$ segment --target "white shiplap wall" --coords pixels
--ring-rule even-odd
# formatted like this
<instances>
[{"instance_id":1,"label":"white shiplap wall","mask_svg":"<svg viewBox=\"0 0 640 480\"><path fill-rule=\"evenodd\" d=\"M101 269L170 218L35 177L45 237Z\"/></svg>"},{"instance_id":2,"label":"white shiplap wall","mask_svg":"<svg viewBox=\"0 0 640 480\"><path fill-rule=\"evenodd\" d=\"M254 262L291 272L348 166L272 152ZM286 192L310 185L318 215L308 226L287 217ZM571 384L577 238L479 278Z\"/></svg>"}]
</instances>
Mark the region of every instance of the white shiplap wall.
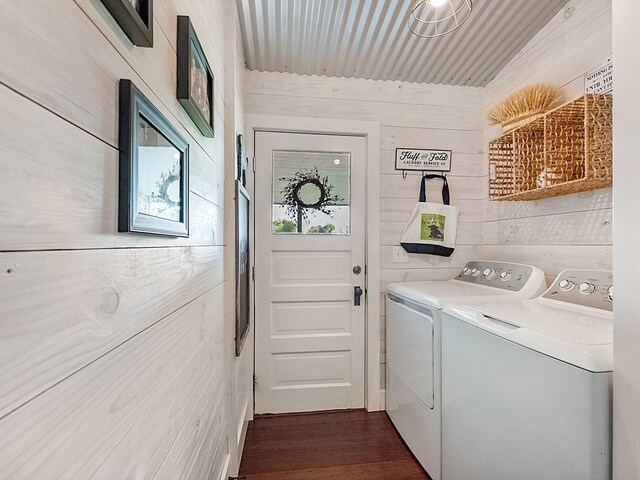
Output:
<instances>
[{"instance_id":1,"label":"white shiplap wall","mask_svg":"<svg viewBox=\"0 0 640 480\"><path fill-rule=\"evenodd\" d=\"M226 13L236 9L232 1L168 0L156 2L154 48L134 48L98 0L25 0L0 3L0 155L2 200L0 215L0 478L208 478L219 479L229 461L228 423L236 424L225 398L233 383L228 371L228 336L232 337L233 317L225 317L225 296L234 291L225 284L223 224L224 193L225 79L225 57ZM117 233L118 79L129 77L189 141L191 156L190 186L190 239ZM215 139L203 138L175 98L176 17L179 13L190 16L215 74Z\"/></svg>"},{"instance_id":2,"label":"white shiplap wall","mask_svg":"<svg viewBox=\"0 0 640 480\"><path fill-rule=\"evenodd\" d=\"M234 59L225 72L226 105L225 114L226 124L234 127L225 130L225 146L227 154L227 161L225 165L225 205L235 205L236 161L236 150L237 134L244 133L244 117L243 113L245 61L236 10L232 8L227 11L227 58ZM240 357L235 357L235 349L231 354L230 376L232 380L229 392L229 432L232 455L230 472L237 472L239 467L249 420L253 417L253 331L252 322ZM225 211L225 244L234 246L236 242L235 219L235 209L228 207ZM225 263L225 278L231 288L235 293L235 248L230 248L226 250ZM230 325L234 325L236 312L236 295L226 295L226 314ZM235 331L231 330L228 340L229 344L235 346Z\"/></svg>"},{"instance_id":3,"label":"white shiplap wall","mask_svg":"<svg viewBox=\"0 0 640 480\"><path fill-rule=\"evenodd\" d=\"M289 116L375 121L380 123L380 238L381 291L385 290L388 283L396 281L449 278L468 260L482 255L482 239L483 157L482 151L483 127L483 89L402 82L306 76L294 74L246 71L245 112L250 113ZM399 245L401 232L418 198L420 173L413 173L403 180L401 173L394 170L395 147L438 148L453 150L453 168L449 176L453 203L460 206L462 213L456 252L451 258L411 255L408 264L393 263L393 245ZM434 181L429 184L429 200L441 202L441 182ZM381 334L382 363L384 364L384 305L382 305ZM384 386L384 366L380 384Z\"/></svg>"},{"instance_id":4,"label":"white shiplap wall","mask_svg":"<svg viewBox=\"0 0 640 480\"><path fill-rule=\"evenodd\" d=\"M581 268L612 269L612 188L528 202L484 202L484 257L535 264L544 270L549 281L564 268ZM612 50L611 2L598 0L571 0L516 56L486 87L485 110L489 110L494 104L523 86L538 82L551 82L562 88L567 101L583 94L583 75L601 65L610 57ZM501 134L500 126L485 128L485 144Z\"/></svg>"}]
</instances>

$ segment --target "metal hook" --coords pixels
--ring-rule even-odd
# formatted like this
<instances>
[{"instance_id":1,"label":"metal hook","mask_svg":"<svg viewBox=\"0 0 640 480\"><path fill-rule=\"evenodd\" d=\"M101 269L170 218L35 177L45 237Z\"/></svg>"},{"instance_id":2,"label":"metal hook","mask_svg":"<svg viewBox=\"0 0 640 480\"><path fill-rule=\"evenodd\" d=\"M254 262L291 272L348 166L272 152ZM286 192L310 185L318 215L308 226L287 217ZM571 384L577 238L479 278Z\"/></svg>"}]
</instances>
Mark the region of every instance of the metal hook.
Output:
<instances>
[{"instance_id":1,"label":"metal hook","mask_svg":"<svg viewBox=\"0 0 640 480\"><path fill-rule=\"evenodd\" d=\"M402 178L405 179L407 178L408 172L406 170L402 170Z\"/></svg>"}]
</instances>

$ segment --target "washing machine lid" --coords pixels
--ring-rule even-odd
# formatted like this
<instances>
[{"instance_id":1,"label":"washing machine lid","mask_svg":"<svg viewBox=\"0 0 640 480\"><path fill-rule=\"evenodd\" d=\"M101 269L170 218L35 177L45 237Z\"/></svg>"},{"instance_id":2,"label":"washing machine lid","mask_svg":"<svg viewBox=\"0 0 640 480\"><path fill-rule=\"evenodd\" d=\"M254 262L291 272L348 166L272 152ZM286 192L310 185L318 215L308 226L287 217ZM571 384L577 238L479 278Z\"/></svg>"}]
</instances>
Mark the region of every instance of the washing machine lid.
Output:
<instances>
[{"instance_id":1,"label":"washing machine lid","mask_svg":"<svg viewBox=\"0 0 640 480\"><path fill-rule=\"evenodd\" d=\"M476 285L454 280L449 280L445 281L432 281L397 283L388 285L387 291L405 298L425 306L442 310L447 304L454 303L482 302L502 299L506 300L511 297L514 297L514 293L510 291L481 285Z\"/></svg>"},{"instance_id":2,"label":"washing machine lid","mask_svg":"<svg viewBox=\"0 0 640 480\"><path fill-rule=\"evenodd\" d=\"M476 327L526 347L570 364L592 372L609 372L613 370L613 321L611 312L596 309L578 308L545 302L545 299L537 299L506 303L500 302L466 303L462 305L450 305L445 308L445 313Z\"/></svg>"}]
</instances>

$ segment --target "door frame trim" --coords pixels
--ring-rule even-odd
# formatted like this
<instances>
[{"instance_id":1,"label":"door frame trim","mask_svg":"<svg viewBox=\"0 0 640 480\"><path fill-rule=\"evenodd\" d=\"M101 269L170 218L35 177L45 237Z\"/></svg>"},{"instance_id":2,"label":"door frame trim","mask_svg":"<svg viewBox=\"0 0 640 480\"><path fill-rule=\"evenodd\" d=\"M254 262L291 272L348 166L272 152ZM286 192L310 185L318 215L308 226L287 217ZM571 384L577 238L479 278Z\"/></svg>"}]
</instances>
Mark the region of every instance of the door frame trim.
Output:
<instances>
[{"instance_id":1,"label":"door frame trim","mask_svg":"<svg viewBox=\"0 0 640 480\"><path fill-rule=\"evenodd\" d=\"M380 386L380 274L380 216L379 205L380 201L379 156L380 122L321 118L255 114L245 114L246 146L252 159L254 155L255 132L275 132L356 136L365 138L367 157L365 161L366 173L366 191L365 195L366 223L365 241L366 275L365 356L365 408L369 411L376 411L385 409L383 391ZM255 266L255 250L251 249L251 264ZM252 210L252 226L255 234L254 218ZM252 305L253 318L255 323L255 309ZM253 347L255 353L255 340Z\"/></svg>"}]
</instances>

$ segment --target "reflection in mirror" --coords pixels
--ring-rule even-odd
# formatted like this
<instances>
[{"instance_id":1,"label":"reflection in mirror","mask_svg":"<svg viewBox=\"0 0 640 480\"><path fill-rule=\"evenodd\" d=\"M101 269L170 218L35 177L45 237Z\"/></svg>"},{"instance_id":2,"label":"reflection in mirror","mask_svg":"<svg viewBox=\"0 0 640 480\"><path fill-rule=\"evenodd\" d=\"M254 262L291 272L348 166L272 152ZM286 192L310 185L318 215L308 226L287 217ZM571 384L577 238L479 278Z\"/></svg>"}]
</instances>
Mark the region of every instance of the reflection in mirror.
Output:
<instances>
[{"instance_id":1,"label":"reflection in mirror","mask_svg":"<svg viewBox=\"0 0 640 480\"><path fill-rule=\"evenodd\" d=\"M321 234L348 235L350 231L350 154L342 152L284 151L273 151L273 181L272 234Z\"/></svg>"},{"instance_id":2,"label":"reflection in mirror","mask_svg":"<svg viewBox=\"0 0 640 480\"><path fill-rule=\"evenodd\" d=\"M182 200L181 181L181 152L177 149L149 123L140 115L138 127L139 140L138 155L138 185L137 196L138 212L144 214L176 221L181 221L180 214Z\"/></svg>"}]
</instances>

